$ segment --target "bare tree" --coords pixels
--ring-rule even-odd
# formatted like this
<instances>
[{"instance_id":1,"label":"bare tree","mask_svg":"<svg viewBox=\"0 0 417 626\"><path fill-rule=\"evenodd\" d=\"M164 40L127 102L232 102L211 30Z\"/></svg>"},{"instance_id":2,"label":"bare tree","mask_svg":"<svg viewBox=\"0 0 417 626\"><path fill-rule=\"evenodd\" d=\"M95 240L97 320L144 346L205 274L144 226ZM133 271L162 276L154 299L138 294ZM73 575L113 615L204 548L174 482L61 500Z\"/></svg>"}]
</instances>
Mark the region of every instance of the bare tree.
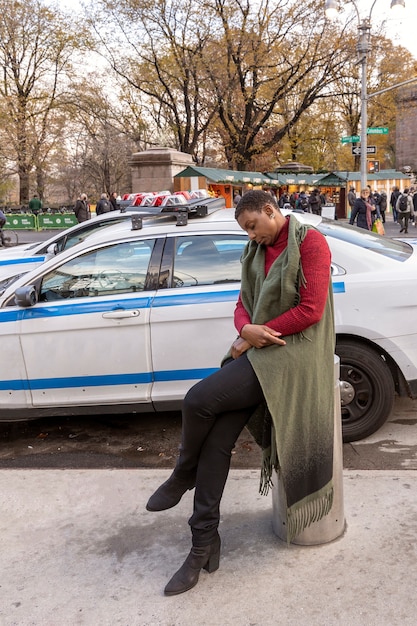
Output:
<instances>
[{"instance_id":1,"label":"bare tree","mask_svg":"<svg viewBox=\"0 0 417 626\"><path fill-rule=\"evenodd\" d=\"M23 3L15 0L0 0L0 65L2 69L0 84L0 112L3 122L0 134L0 151L11 161L15 162L20 184L20 201L23 205L28 202L31 184L30 177L32 170L36 168L36 186L41 198L44 192L45 173L43 167L51 147L51 135L55 126L54 115L61 102L62 97L68 90L68 77L71 67L71 58L74 52L79 46L80 37L76 37L73 29L68 29L68 21L57 7L46 6L39 0L27 0Z\"/></svg>"}]
</instances>

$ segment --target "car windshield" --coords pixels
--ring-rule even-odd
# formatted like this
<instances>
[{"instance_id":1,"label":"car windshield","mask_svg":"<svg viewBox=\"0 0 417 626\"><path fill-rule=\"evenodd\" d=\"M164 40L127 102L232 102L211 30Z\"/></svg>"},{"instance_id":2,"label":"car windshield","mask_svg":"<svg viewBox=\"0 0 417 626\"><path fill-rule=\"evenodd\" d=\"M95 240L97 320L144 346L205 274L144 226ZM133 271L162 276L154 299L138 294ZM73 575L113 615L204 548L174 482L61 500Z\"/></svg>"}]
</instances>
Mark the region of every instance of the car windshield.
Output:
<instances>
[{"instance_id":1,"label":"car windshield","mask_svg":"<svg viewBox=\"0 0 417 626\"><path fill-rule=\"evenodd\" d=\"M387 237L344 223L337 223L323 219L317 229L326 236L332 237L371 251L402 262L407 260L413 253L413 247L407 243Z\"/></svg>"},{"instance_id":2,"label":"car windshield","mask_svg":"<svg viewBox=\"0 0 417 626\"><path fill-rule=\"evenodd\" d=\"M109 227L126 220L128 216L124 215L115 215L115 216L105 220L101 220L97 218L90 220L82 227L71 232L67 233L63 233L62 237L54 242L57 252L61 252L72 247L83 241L103 228ZM38 254L45 254L48 250L50 243L47 242L38 252Z\"/></svg>"}]
</instances>

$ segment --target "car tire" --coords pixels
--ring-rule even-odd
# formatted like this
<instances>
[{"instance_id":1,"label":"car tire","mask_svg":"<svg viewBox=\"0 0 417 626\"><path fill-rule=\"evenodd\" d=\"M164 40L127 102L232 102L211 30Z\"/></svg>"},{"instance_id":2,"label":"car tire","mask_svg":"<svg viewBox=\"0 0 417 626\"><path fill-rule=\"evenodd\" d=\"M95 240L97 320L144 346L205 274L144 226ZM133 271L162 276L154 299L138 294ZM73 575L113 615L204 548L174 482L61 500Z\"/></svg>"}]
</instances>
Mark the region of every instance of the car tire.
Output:
<instances>
[{"instance_id":1,"label":"car tire","mask_svg":"<svg viewBox=\"0 0 417 626\"><path fill-rule=\"evenodd\" d=\"M393 408L395 393L394 381L386 361L379 355L377 351L365 345L346 340L341 340L336 342L336 353L340 359L340 384L342 404L341 408L343 441L346 443L360 440L374 433L385 423Z\"/></svg>"}]
</instances>

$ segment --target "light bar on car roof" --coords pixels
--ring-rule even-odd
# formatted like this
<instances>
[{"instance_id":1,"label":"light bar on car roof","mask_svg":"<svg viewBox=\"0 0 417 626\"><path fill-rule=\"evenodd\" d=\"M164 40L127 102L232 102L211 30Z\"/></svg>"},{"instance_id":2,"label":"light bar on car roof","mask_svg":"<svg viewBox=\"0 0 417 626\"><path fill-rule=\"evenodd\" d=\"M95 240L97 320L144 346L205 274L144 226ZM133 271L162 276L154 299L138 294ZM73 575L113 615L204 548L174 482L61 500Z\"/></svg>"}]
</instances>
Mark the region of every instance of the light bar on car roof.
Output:
<instances>
[{"instance_id":1,"label":"light bar on car roof","mask_svg":"<svg viewBox=\"0 0 417 626\"><path fill-rule=\"evenodd\" d=\"M169 207L170 210L163 210L159 213L139 213L141 214L131 216L132 230L140 230L143 226L143 220L153 219L154 220L176 220L176 226L185 226L188 222L188 218L195 217L205 217L208 213L207 205L197 205L192 207L188 207L184 205L178 205L173 211L173 207Z\"/></svg>"}]
</instances>

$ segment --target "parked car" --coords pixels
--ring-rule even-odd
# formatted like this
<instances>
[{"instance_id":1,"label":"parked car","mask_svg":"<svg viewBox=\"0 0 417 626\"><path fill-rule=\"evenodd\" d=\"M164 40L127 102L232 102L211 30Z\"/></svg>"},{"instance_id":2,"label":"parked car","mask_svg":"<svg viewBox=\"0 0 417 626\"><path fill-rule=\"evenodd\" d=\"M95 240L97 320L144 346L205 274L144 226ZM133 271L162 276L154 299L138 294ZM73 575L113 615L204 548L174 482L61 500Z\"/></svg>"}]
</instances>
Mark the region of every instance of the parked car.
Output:
<instances>
[{"instance_id":1,"label":"parked car","mask_svg":"<svg viewBox=\"0 0 417 626\"><path fill-rule=\"evenodd\" d=\"M235 221L233 210L219 210L199 219L191 219L180 228L172 213L143 219L136 215L132 219L101 230L21 277L0 296L0 329L3 359L0 364L0 420L19 420L43 416L110 412L151 411L178 409L185 394L193 383L215 371L234 338L233 312L239 289L241 254L248 238ZM313 224L326 236L331 249L337 342L336 351L341 360L342 425L345 441L353 441L369 435L382 425L391 411L395 393L417 396L417 333L414 322L417 311L417 250L405 242L392 240L339 222L331 222L310 214L295 214L300 221ZM178 211L179 224L184 222L184 211Z\"/></svg>"},{"instance_id":2,"label":"parked car","mask_svg":"<svg viewBox=\"0 0 417 626\"><path fill-rule=\"evenodd\" d=\"M108 226L130 218L131 212L112 211L101 215L54 234L48 240L39 242L24 244L0 250L0 293L19 276L31 270L63 251L83 241L92 234Z\"/></svg>"}]
</instances>

